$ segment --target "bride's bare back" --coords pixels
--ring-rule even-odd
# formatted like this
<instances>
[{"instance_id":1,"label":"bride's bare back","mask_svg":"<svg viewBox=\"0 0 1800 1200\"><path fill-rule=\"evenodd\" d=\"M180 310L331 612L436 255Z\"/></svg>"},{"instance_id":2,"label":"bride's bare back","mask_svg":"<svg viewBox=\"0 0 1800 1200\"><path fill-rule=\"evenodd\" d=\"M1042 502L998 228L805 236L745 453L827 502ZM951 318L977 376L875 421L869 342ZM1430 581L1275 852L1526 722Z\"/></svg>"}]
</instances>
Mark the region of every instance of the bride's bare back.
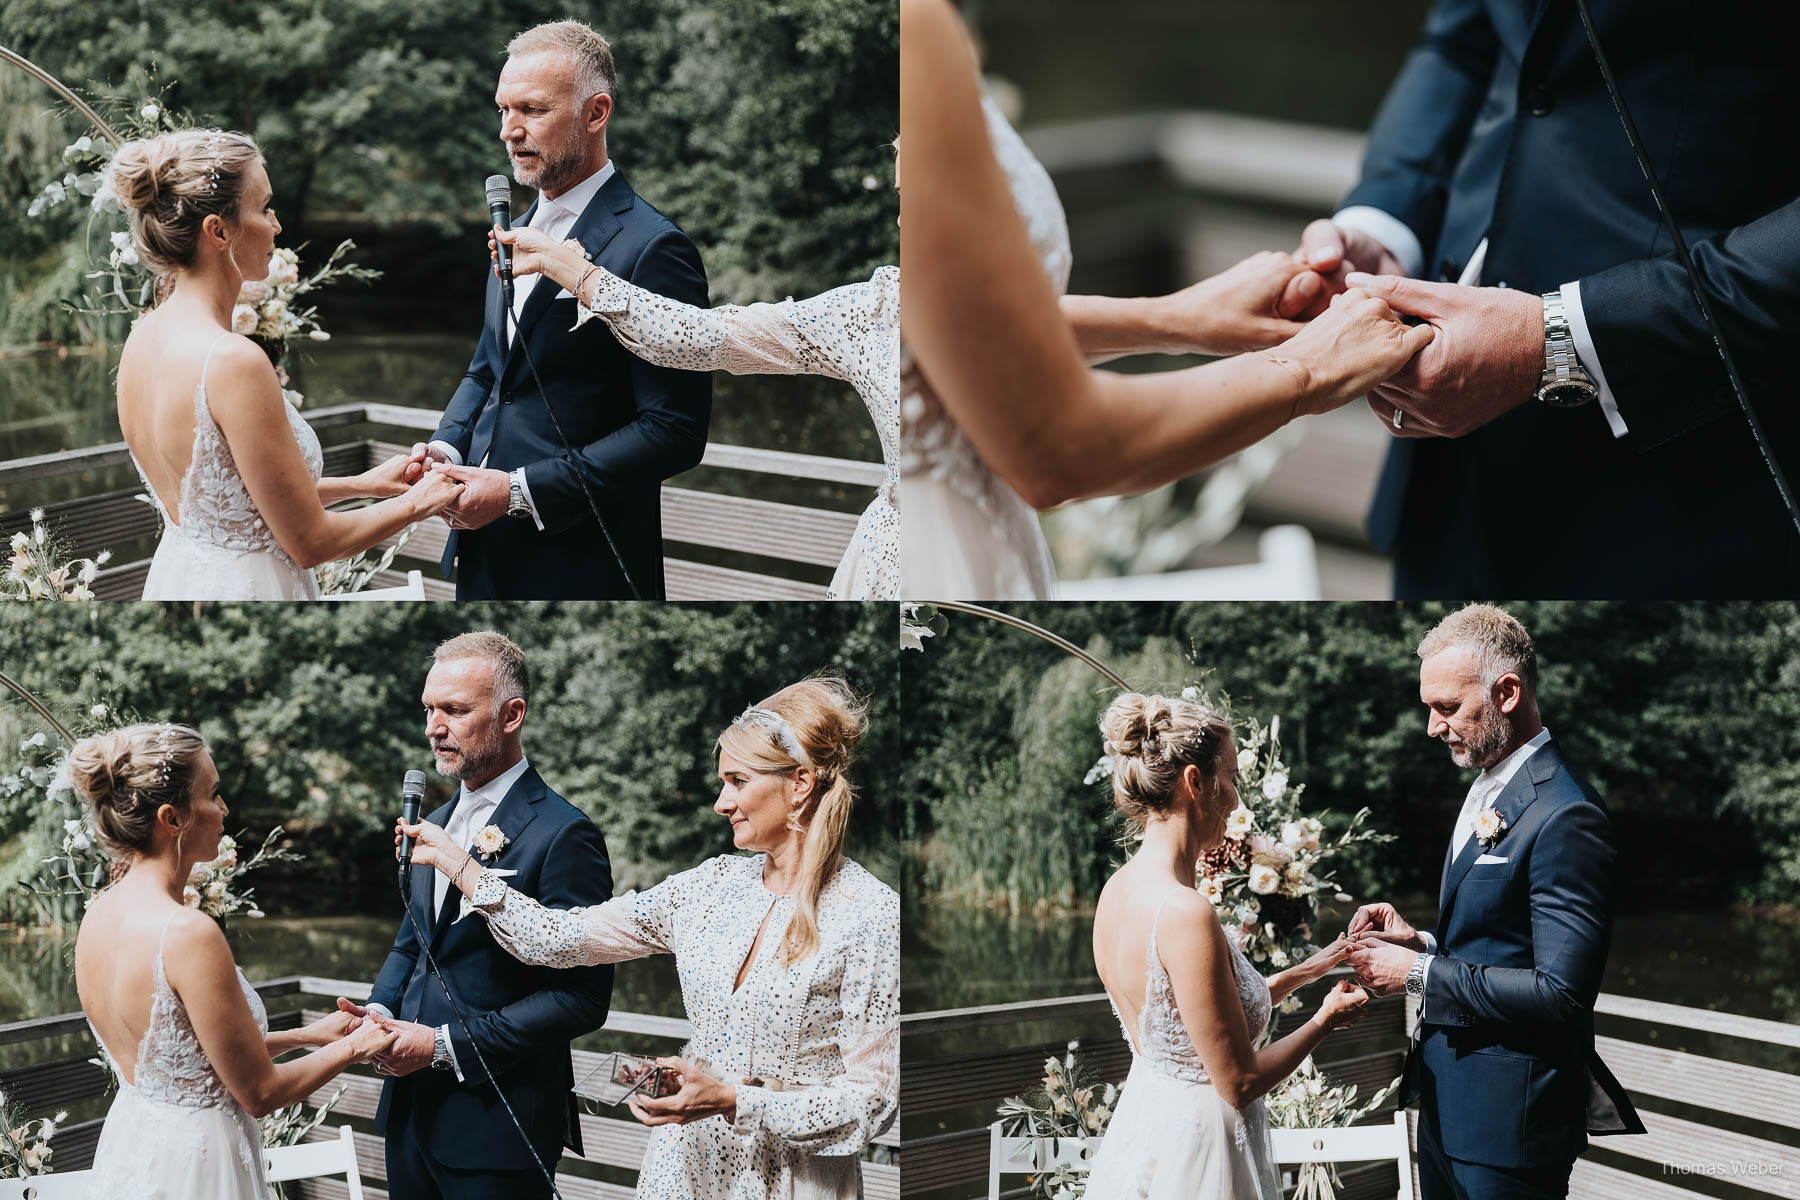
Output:
<instances>
[{"instance_id":1,"label":"bride's bare back","mask_svg":"<svg viewBox=\"0 0 1800 1200\"><path fill-rule=\"evenodd\" d=\"M181 484L193 456L196 416L194 399L207 353L226 331L209 323L178 320L177 315L160 309L141 319L128 338L120 359L116 394L122 432L146 477L173 523L181 524Z\"/></svg>"},{"instance_id":2,"label":"bride's bare back","mask_svg":"<svg viewBox=\"0 0 1800 1200\"><path fill-rule=\"evenodd\" d=\"M79 1001L105 1047L127 1082L135 1086L138 1052L150 1022L154 993L154 963L165 926L174 912L185 911L165 897L163 903L115 888L96 898L89 907L78 934L75 956L75 970Z\"/></svg>"},{"instance_id":3,"label":"bride's bare back","mask_svg":"<svg viewBox=\"0 0 1800 1200\"><path fill-rule=\"evenodd\" d=\"M1165 923L1184 916L1180 893L1186 892L1199 901L1198 894L1163 875L1128 863L1106 883L1097 902L1093 932L1093 949L1096 969L1125 1026L1135 1049L1143 1050L1137 1045L1149 974L1147 948L1153 924L1167 900L1170 911L1164 914ZM1171 970L1165 959L1165 971Z\"/></svg>"}]
</instances>

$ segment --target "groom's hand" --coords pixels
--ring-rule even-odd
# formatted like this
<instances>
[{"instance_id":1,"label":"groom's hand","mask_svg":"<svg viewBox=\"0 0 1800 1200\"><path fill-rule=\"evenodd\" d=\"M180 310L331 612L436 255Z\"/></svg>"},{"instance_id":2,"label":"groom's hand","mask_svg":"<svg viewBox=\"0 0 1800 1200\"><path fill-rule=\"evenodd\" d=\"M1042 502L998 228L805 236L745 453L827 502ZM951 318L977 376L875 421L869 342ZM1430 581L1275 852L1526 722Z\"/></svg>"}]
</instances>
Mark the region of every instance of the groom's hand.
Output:
<instances>
[{"instance_id":1,"label":"groom's hand","mask_svg":"<svg viewBox=\"0 0 1800 1200\"><path fill-rule=\"evenodd\" d=\"M1290 294L1282 300L1281 315L1299 320L1309 320L1322 314L1333 296L1340 295L1352 286L1346 279L1350 272L1401 275L1403 266L1385 245L1366 233L1357 230L1341 228L1328 218L1310 222L1303 231L1301 242L1293 255L1323 279L1325 286L1315 295Z\"/></svg>"},{"instance_id":2,"label":"groom's hand","mask_svg":"<svg viewBox=\"0 0 1800 1200\"><path fill-rule=\"evenodd\" d=\"M1419 956L1418 952L1381 940L1369 934L1347 955L1346 962L1352 969L1358 981L1379 997L1392 996L1404 991L1406 978Z\"/></svg>"},{"instance_id":3,"label":"groom's hand","mask_svg":"<svg viewBox=\"0 0 1800 1200\"><path fill-rule=\"evenodd\" d=\"M1387 942L1422 953L1427 948L1424 939L1390 904L1382 902L1362 905L1352 917L1347 928L1347 937L1358 941L1369 938Z\"/></svg>"},{"instance_id":4,"label":"groom's hand","mask_svg":"<svg viewBox=\"0 0 1800 1200\"><path fill-rule=\"evenodd\" d=\"M373 1061L377 1073L391 1077L401 1077L430 1065L435 1051L435 1032L431 1027L414 1022L394 1021L389 1024L399 1035L393 1046Z\"/></svg>"},{"instance_id":5,"label":"groom's hand","mask_svg":"<svg viewBox=\"0 0 1800 1200\"><path fill-rule=\"evenodd\" d=\"M1406 367L1368 395L1370 407L1393 435L1460 437L1503 415L1533 397L1542 375L1544 359L1543 304L1540 296L1514 289L1425 282L1393 275L1351 275L1350 282L1387 301L1394 311L1423 318L1436 329L1436 337ZM1393 418L1396 408L1403 413L1398 429Z\"/></svg>"},{"instance_id":6,"label":"groom's hand","mask_svg":"<svg viewBox=\"0 0 1800 1200\"><path fill-rule=\"evenodd\" d=\"M505 515L510 503L510 481L508 472L487 468L439 464L432 468L463 482L465 487L457 502L443 512L447 522L454 528L468 530L478 529Z\"/></svg>"},{"instance_id":7,"label":"groom's hand","mask_svg":"<svg viewBox=\"0 0 1800 1200\"><path fill-rule=\"evenodd\" d=\"M438 446L425 443L414 443L406 460L401 476L402 482L409 486L419 480L432 463L449 463L450 459Z\"/></svg>"}]
</instances>

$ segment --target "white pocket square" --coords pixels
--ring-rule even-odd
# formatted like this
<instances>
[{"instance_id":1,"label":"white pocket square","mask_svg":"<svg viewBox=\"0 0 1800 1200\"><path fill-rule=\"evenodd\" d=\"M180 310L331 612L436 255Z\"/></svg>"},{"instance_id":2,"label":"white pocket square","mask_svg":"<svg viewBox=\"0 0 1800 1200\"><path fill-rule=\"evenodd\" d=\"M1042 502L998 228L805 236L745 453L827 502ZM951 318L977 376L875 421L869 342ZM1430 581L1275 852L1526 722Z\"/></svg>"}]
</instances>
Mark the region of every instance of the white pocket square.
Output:
<instances>
[{"instance_id":1,"label":"white pocket square","mask_svg":"<svg viewBox=\"0 0 1800 1200\"><path fill-rule=\"evenodd\" d=\"M552 300L571 299L575 299L574 295L570 290L563 288L558 291Z\"/></svg>"},{"instance_id":2,"label":"white pocket square","mask_svg":"<svg viewBox=\"0 0 1800 1200\"><path fill-rule=\"evenodd\" d=\"M452 923L458 922L474 910L474 906L466 896L462 898L459 914ZM516 869L505 869L489 867L485 869L486 873L499 877L513 876L517 874Z\"/></svg>"},{"instance_id":3,"label":"white pocket square","mask_svg":"<svg viewBox=\"0 0 1800 1200\"><path fill-rule=\"evenodd\" d=\"M1482 854L1477 859L1473 865L1491 865L1504 864L1510 861L1507 857L1499 857L1487 854Z\"/></svg>"}]
</instances>

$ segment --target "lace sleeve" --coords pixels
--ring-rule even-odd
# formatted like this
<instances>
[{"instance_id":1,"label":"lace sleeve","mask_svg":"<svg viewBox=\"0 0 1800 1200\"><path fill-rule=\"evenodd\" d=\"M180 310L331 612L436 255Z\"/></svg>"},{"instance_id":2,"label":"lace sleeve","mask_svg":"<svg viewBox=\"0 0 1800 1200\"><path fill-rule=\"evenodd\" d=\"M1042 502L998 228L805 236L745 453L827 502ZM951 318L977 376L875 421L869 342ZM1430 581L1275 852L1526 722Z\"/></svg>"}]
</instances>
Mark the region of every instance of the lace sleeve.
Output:
<instances>
[{"instance_id":1,"label":"lace sleeve","mask_svg":"<svg viewBox=\"0 0 1800 1200\"><path fill-rule=\"evenodd\" d=\"M561 910L547 908L511 887L493 873L484 873L474 888L470 903L485 917L496 941L523 962L560 968L618 962L676 951L680 912L696 894L712 885L731 858L727 856L668 878L644 892L632 891L592 907Z\"/></svg>"},{"instance_id":2,"label":"lace sleeve","mask_svg":"<svg viewBox=\"0 0 1800 1200\"><path fill-rule=\"evenodd\" d=\"M890 1125L898 1108L899 1058L899 912L897 895L884 889L884 903L858 927L848 947L842 985L839 1045L844 1073L827 1083L783 1092L752 1086L738 1086L735 1131L745 1136L764 1129L783 1141L819 1156L854 1156Z\"/></svg>"},{"instance_id":3,"label":"lace sleeve","mask_svg":"<svg viewBox=\"0 0 1800 1200\"><path fill-rule=\"evenodd\" d=\"M878 280L844 286L805 300L700 309L637 287L601 268L596 273L599 282L591 304L578 307L577 326L597 316L631 352L659 366L698 371L722 370L732 374L811 374L844 380L869 339L852 333L880 327L875 315L884 300Z\"/></svg>"}]
</instances>

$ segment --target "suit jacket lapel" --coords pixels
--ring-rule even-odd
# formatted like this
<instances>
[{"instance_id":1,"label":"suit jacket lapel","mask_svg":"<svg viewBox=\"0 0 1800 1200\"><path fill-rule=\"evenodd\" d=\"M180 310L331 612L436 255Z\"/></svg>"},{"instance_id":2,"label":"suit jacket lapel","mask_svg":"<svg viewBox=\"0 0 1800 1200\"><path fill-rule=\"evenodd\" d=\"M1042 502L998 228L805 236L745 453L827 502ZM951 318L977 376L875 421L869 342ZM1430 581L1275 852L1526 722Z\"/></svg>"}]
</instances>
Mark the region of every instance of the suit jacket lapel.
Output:
<instances>
[{"instance_id":1,"label":"suit jacket lapel","mask_svg":"<svg viewBox=\"0 0 1800 1200\"><path fill-rule=\"evenodd\" d=\"M601 251L623 227L615 214L629 209L636 197L617 169L593 197L571 228L568 236L581 242L591 258L597 259ZM523 359L518 350L521 339L529 335L536 322L548 308L562 289L550 280L540 277L534 285L519 316L513 339L507 348L506 370L511 370L516 357ZM529 220L536 207L536 203L524 219Z\"/></svg>"},{"instance_id":2,"label":"suit jacket lapel","mask_svg":"<svg viewBox=\"0 0 1800 1200\"><path fill-rule=\"evenodd\" d=\"M1560 766L1562 761L1552 742L1547 742L1532 753L1491 805L1500 815L1504 823L1503 830L1491 850L1498 850L1515 831L1520 817L1536 798L1538 785L1548 780ZM1439 921L1441 925L1455 891L1477 858L1490 849L1472 834L1468 841L1446 870L1440 894Z\"/></svg>"}]
</instances>

